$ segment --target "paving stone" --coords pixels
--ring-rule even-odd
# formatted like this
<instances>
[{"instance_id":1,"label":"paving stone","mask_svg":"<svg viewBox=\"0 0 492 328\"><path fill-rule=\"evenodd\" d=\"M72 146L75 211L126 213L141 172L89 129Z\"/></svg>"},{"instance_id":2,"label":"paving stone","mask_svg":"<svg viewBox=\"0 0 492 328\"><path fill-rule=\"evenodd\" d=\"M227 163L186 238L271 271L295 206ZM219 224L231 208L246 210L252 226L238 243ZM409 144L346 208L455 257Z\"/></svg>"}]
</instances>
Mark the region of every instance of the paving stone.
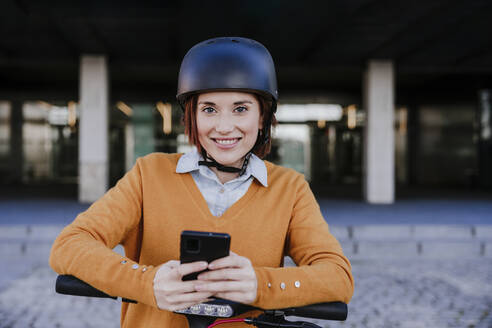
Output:
<instances>
[{"instance_id":1,"label":"paving stone","mask_svg":"<svg viewBox=\"0 0 492 328\"><path fill-rule=\"evenodd\" d=\"M337 239L337 240L341 241L349 239L349 231L348 227L344 226L336 226L330 225L329 227L330 231Z\"/></svg>"},{"instance_id":2,"label":"paving stone","mask_svg":"<svg viewBox=\"0 0 492 328\"><path fill-rule=\"evenodd\" d=\"M6 290L0 293L0 327L70 327L119 327L119 311L120 305L115 301L103 299L95 299L83 297L74 297L55 294L54 289L54 283L56 276L48 267L35 269L28 277L17 280Z\"/></svg>"},{"instance_id":3,"label":"paving stone","mask_svg":"<svg viewBox=\"0 0 492 328\"><path fill-rule=\"evenodd\" d=\"M63 226L59 225L33 225L30 229L29 239L42 241L53 242L59 234L63 228Z\"/></svg>"},{"instance_id":4,"label":"paving stone","mask_svg":"<svg viewBox=\"0 0 492 328\"><path fill-rule=\"evenodd\" d=\"M30 229L30 227L25 225L2 225L0 229L0 240L24 239L28 236Z\"/></svg>"},{"instance_id":5,"label":"paving stone","mask_svg":"<svg viewBox=\"0 0 492 328\"><path fill-rule=\"evenodd\" d=\"M478 226L474 226L476 237L478 239L492 240L492 225L476 225Z\"/></svg>"},{"instance_id":6,"label":"paving stone","mask_svg":"<svg viewBox=\"0 0 492 328\"><path fill-rule=\"evenodd\" d=\"M421 254L423 257L436 258L458 258L481 257L481 243L477 241L459 241L455 242L439 241L429 241L422 243L422 250Z\"/></svg>"},{"instance_id":7,"label":"paving stone","mask_svg":"<svg viewBox=\"0 0 492 328\"><path fill-rule=\"evenodd\" d=\"M487 258L492 258L492 242L483 242L485 243L481 243L481 251L483 248L483 256Z\"/></svg>"},{"instance_id":8,"label":"paving stone","mask_svg":"<svg viewBox=\"0 0 492 328\"><path fill-rule=\"evenodd\" d=\"M0 225L0 240L5 241L12 241L21 240L36 241L53 242L63 228L63 226L57 225Z\"/></svg>"},{"instance_id":9,"label":"paving stone","mask_svg":"<svg viewBox=\"0 0 492 328\"><path fill-rule=\"evenodd\" d=\"M416 225L414 235L418 239L468 239L473 238L472 231L472 227L465 225Z\"/></svg>"},{"instance_id":10,"label":"paving stone","mask_svg":"<svg viewBox=\"0 0 492 328\"><path fill-rule=\"evenodd\" d=\"M0 238L0 256L6 256L10 255L15 256L20 256L21 254L21 245L24 243L17 241L18 242L13 242L2 240Z\"/></svg>"},{"instance_id":11,"label":"paving stone","mask_svg":"<svg viewBox=\"0 0 492 328\"><path fill-rule=\"evenodd\" d=\"M340 243L345 256L350 256L354 254L354 243L353 241L341 240Z\"/></svg>"},{"instance_id":12,"label":"paving stone","mask_svg":"<svg viewBox=\"0 0 492 328\"><path fill-rule=\"evenodd\" d=\"M52 242L30 242L32 243L27 243L26 251L30 256L34 256L48 258L51 250L52 244Z\"/></svg>"},{"instance_id":13,"label":"paving stone","mask_svg":"<svg viewBox=\"0 0 492 328\"><path fill-rule=\"evenodd\" d=\"M31 242L26 239L22 240L18 240L10 241L0 240L0 255L5 256L15 256L20 257L28 255L42 256L44 257L49 254L52 244L51 242Z\"/></svg>"},{"instance_id":14,"label":"paving stone","mask_svg":"<svg viewBox=\"0 0 492 328\"><path fill-rule=\"evenodd\" d=\"M408 225L362 225L358 226L353 226L353 239L360 240L399 240L403 239L405 240L409 239L413 237L413 227Z\"/></svg>"},{"instance_id":15,"label":"paving stone","mask_svg":"<svg viewBox=\"0 0 492 328\"><path fill-rule=\"evenodd\" d=\"M123 256L125 255L125 253L124 249L122 245L117 245L113 250L117 253Z\"/></svg>"},{"instance_id":16,"label":"paving stone","mask_svg":"<svg viewBox=\"0 0 492 328\"><path fill-rule=\"evenodd\" d=\"M367 241L364 240L360 241L355 241L353 244L353 250L351 256L359 258L390 258L413 257L417 257L417 243L414 241L388 242L386 241Z\"/></svg>"}]
</instances>

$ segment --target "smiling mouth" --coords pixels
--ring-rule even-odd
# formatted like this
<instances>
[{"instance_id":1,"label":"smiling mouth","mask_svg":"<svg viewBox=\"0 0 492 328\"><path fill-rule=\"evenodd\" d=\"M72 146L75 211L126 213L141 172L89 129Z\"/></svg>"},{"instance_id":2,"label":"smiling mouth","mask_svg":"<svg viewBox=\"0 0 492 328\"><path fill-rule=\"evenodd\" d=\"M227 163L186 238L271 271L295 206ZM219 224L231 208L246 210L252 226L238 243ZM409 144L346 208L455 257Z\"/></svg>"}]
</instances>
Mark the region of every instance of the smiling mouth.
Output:
<instances>
[{"instance_id":1,"label":"smiling mouth","mask_svg":"<svg viewBox=\"0 0 492 328\"><path fill-rule=\"evenodd\" d=\"M225 139L223 138L219 139L213 138L214 141L219 144L224 145L231 145L236 143L242 138L229 138Z\"/></svg>"}]
</instances>

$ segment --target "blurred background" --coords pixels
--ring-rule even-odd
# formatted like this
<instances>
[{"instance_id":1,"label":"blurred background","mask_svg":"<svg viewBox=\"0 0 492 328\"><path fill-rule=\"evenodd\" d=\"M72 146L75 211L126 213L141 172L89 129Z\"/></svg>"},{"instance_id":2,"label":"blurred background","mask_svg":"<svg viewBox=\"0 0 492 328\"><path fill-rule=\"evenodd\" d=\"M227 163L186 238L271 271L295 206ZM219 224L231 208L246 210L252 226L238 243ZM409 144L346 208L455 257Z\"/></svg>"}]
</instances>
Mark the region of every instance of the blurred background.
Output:
<instances>
[{"instance_id":1,"label":"blurred background","mask_svg":"<svg viewBox=\"0 0 492 328\"><path fill-rule=\"evenodd\" d=\"M181 110L175 99L177 78L181 59L192 45L216 36L247 37L263 43L273 55L277 70L280 99L272 152L267 159L304 173L320 203L321 209L354 265L354 272L359 282L347 327L492 327L492 275L492 2L488 0L442 0L412 1L394 0L256 1L67 1L1 0L0 5L0 242L7 267L0 271L0 327L53 326L57 318L43 307L26 319L12 309L33 307L11 302L16 290L39 287L40 293L50 293L52 274L46 265L50 244L60 229L119 180L139 156L154 152L182 152L189 149L181 121ZM57 323L61 326L99 326L118 315L114 317L100 314L86 322L73 313ZM382 315L370 301L387 299L393 317ZM51 294L52 309L60 308L59 298ZM420 311L424 308L436 308L425 316ZM373 284L380 287L374 295Z\"/></svg>"},{"instance_id":2,"label":"blurred background","mask_svg":"<svg viewBox=\"0 0 492 328\"><path fill-rule=\"evenodd\" d=\"M280 95L279 122L270 160L303 172L318 193L343 190L353 197L364 197L364 184L379 175L372 192L384 194L374 202L392 202L398 194L410 188L492 191L492 143L491 130L492 74L491 1L303 1L206 2L196 1L122 2L5 0L0 3L1 26L0 57L0 188L9 190L35 186L42 190L55 186L86 202L96 200L102 190L114 184L134 162L137 157L153 151L178 152L186 149L180 109L175 99L177 76L180 62L188 49L199 41L218 36L242 36L256 39L267 46L276 62ZM85 169L91 165L101 172L103 188L85 187ZM89 190L93 197L78 196L78 183ZM384 168L379 173L371 169L371 162ZM84 102L93 109L83 109Z\"/></svg>"}]
</instances>

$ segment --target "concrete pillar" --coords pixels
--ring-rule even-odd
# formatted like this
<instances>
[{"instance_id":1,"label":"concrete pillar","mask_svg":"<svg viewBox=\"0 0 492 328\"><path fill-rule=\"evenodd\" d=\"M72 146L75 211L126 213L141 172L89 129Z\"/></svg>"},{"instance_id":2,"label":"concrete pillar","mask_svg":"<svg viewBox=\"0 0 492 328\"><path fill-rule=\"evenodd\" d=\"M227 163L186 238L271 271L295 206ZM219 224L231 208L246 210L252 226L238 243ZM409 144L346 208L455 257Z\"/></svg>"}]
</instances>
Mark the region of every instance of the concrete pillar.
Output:
<instances>
[{"instance_id":1,"label":"concrete pillar","mask_svg":"<svg viewBox=\"0 0 492 328\"><path fill-rule=\"evenodd\" d=\"M80 68L80 87L79 92L80 102L79 143L79 202L89 203L94 201L101 197L106 191L108 187L109 164L108 137L108 107L109 92L107 62L104 56L85 55L81 57Z\"/></svg>"},{"instance_id":2,"label":"concrete pillar","mask_svg":"<svg viewBox=\"0 0 492 328\"><path fill-rule=\"evenodd\" d=\"M23 105L22 101L12 101L10 104L10 143L9 147L10 151L10 177L9 181L13 183L22 183L24 151L23 148Z\"/></svg>"},{"instance_id":3,"label":"concrete pillar","mask_svg":"<svg viewBox=\"0 0 492 328\"><path fill-rule=\"evenodd\" d=\"M363 88L364 94L364 107L366 111L366 124L364 134L364 177L363 179L365 200L370 203L385 204L394 203L394 191L395 178L394 159L394 68L391 61L381 60L371 60L368 63L364 76Z\"/></svg>"}]
</instances>

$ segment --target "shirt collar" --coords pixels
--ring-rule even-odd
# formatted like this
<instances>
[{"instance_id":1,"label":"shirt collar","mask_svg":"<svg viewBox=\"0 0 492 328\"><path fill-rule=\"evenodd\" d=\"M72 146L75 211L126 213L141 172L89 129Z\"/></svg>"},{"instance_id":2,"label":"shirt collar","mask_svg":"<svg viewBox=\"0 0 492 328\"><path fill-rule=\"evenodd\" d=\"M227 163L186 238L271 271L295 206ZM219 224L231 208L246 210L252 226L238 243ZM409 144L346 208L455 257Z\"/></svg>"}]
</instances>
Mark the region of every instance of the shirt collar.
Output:
<instances>
[{"instance_id":1,"label":"shirt collar","mask_svg":"<svg viewBox=\"0 0 492 328\"><path fill-rule=\"evenodd\" d=\"M267 169L265 164L263 160L262 160L254 154L252 153L245 173L243 176L247 177L252 176L258 180L264 187L268 187L267 180ZM179 159L176 168L176 173L188 173L196 170L200 170L200 167L197 162L203 159L196 149L195 147L194 149L182 155ZM206 168L211 171L209 168L205 167Z\"/></svg>"}]
</instances>

